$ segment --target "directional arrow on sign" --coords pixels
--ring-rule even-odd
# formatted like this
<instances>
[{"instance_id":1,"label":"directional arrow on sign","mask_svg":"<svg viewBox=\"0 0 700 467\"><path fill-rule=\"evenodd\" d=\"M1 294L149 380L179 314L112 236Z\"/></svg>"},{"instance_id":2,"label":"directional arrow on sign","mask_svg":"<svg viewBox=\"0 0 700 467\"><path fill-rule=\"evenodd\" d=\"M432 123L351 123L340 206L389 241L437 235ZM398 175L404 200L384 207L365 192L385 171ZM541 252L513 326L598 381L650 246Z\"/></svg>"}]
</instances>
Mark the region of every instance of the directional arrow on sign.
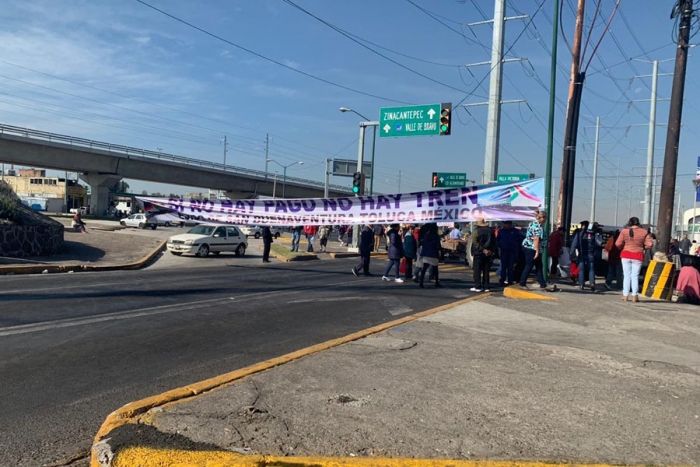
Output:
<instances>
[{"instance_id":1,"label":"directional arrow on sign","mask_svg":"<svg viewBox=\"0 0 700 467\"><path fill-rule=\"evenodd\" d=\"M388 124L387 124L383 127L383 131L384 129L385 133L387 133L391 130L391 126Z\"/></svg>"},{"instance_id":2,"label":"directional arrow on sign","mask_svg":"<svg viewBox=\"0 0 700 467\"><path fill-rule=\"evenodd\" d=\"M436 113L434 109L430 108L428 112L427 112L431 120L432 120L435 114Z\"/></svg>"},{"instance_id":3,"label":"directional arrow on sign","mask_svg":"<svg viewBox=\"0 0 700 467\"><path fill-rule=\"evenodd\" d=\"M445 178L444 180L444 177L441 177L440 180L440 182L444 182Z\"/></svg>"}]
</instances>

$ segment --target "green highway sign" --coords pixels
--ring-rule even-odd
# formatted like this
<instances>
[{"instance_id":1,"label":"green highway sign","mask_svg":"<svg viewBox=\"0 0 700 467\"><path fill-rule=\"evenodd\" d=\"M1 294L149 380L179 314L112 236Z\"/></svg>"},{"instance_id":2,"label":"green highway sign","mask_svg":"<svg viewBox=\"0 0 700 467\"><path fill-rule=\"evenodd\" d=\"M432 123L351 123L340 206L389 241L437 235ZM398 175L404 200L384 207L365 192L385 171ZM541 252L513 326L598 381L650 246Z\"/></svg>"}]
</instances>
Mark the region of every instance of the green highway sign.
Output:
<instances>
[{"instance_id":1,"label":"green highway sign","mask_svg":"<svg viewBox=\"0 0 700 467\"><path fill-rule=\"evenodd\" d=\"M430 104L426 105L380 108L379 131L380 137L428 136L437 135L441 135L441 112L443 109L443 104ZM451 110L451 104L447 113L447 126L442 130L442 134L445 134L445 130L449 130L449 114Z\"/></svg>"},{"instance_id":2,"label":"green highway sign","mask_svg":"<svg viewBox=\"0 0 700 467\"><path fill-rule=\"evenodd\" d=\"M523 181L535 178L535 174L499 174L497 177L497 183Z\"/></svg>"},{"instance_id":3,"label":"green highway sign","mask_svg":"<svg viewBox=\"0 0 700 467\"><path fill-rule=\"evenodd\" d=\"M455 187L466 187L467 177L466 173L442 173L432 172L432 182L431 186L434 187L448 188Z\"/></svg>"}]
</instances>

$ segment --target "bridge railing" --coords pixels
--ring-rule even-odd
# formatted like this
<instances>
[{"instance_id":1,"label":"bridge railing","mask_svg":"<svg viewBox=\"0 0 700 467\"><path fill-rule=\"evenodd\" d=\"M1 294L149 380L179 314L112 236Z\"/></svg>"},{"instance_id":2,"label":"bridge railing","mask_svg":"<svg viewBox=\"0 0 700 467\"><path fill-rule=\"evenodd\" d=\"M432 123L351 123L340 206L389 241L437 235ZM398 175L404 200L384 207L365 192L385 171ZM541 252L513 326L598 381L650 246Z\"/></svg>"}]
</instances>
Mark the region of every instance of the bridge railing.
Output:
<instances>
[{"instance_id":1,"label":"bridge railing","mask_svg":"<svg viewBox=\"0 0 700 467\"><path fill-rule=\"evenodd\" d=\"M170 154L166 153L127 146L108 143L76 137L9 125L0 124L0 134L8 134L33 139L39 139L51 142L58 142L86 148L103 150L128 156L133 155L181 163L182 164L210 168L227 172L252 176L266 181L275 176L269 172L228 165ZM323 182L288 176L285 182L323 188L325 184ZM348 187L337 185L329 185L330 189L349 192Z\"/></svg>"}]
</instances>

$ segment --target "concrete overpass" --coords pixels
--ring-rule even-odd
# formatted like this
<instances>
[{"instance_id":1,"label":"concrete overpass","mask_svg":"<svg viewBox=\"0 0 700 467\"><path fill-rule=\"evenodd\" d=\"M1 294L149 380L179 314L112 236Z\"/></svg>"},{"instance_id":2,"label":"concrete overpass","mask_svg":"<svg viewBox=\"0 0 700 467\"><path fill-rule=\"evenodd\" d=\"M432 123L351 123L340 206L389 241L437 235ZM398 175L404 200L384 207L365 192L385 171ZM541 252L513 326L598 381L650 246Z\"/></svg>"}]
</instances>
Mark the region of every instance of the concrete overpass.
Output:
<instances>
[{"instance_id":1,"label":"concrete overpass","mask_svg":"<svg viewBox=\"0 0 700 467\"><path fill-rule=\"evenodd\" d=\"M91 186L91 212L103 213L108 207L108 188L124 178L225 191L231 199L247 198L259 195L272 196L274 188L274 175L259 171L142 149L0 124L0 162L32 167L79 172L81 179ZM323 197L325 183L293 177L286 177L285 197L302 198ZM344 196L352 193L349 188L336 185L329 185L329 197ZM278 176L276 194L282 193L282 181Z\"/></svg>"}]
</instances>

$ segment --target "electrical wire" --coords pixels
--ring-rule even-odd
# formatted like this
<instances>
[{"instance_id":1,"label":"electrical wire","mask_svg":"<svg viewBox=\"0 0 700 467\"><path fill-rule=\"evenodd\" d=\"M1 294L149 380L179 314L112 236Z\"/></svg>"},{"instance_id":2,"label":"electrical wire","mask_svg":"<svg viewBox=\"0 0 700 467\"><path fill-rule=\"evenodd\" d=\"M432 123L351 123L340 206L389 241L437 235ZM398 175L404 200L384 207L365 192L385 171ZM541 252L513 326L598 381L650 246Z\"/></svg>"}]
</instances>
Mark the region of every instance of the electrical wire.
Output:
<instances>
[{"instance_id":1,"label":"electrical wire","mask_svg":"<svg viewBox=\"0 0 700 467\"><path fill-rule=\"evenodd\" d=\"M268 57L249 49L208 31L191 23L173 15L142 0L134 0L137 2L178 22L209 36L246 52L264 60L294 72L329 85L355 93L390 102L405 104L411 104L411 103L366 92L336 83L321 77L303 71Z\"/></svg>"}]
</instances>

